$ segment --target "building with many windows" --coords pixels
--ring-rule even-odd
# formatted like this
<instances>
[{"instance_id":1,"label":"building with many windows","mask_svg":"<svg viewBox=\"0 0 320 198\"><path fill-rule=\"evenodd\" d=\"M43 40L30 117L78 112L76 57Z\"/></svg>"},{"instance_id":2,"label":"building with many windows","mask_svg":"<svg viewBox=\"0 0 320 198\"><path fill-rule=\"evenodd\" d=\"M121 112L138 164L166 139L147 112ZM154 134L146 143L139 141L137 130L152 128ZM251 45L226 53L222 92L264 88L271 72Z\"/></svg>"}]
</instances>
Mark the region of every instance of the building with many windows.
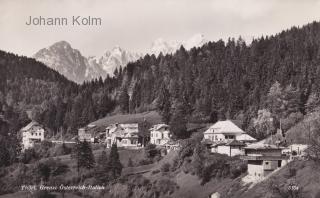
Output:
<instances>
[{"instance_id":1,"label":"building with many windows","mask_svg":"<svg viewBox=\"0 0 320 198\"><path fill-rule=\"evenodd\" d=\"M170 139L170 135L169 126L165 124L157 124L148 130L150 130L150 143L153 144L160 146L163 146L168 143Z\"/></svg>"},{"instance_id":2,"label":"building with many windows","mask_svg":"<svg viewBox=\"0 0 320 198\"><path fill-rule=\"evenodd\" d=\"M38 122L33 121L19 131L22 133L22 142L23 150L31 148L33 148L35 144L40 142L44 140L45 131L43 127Z\"/></svg>"}]
</instances>

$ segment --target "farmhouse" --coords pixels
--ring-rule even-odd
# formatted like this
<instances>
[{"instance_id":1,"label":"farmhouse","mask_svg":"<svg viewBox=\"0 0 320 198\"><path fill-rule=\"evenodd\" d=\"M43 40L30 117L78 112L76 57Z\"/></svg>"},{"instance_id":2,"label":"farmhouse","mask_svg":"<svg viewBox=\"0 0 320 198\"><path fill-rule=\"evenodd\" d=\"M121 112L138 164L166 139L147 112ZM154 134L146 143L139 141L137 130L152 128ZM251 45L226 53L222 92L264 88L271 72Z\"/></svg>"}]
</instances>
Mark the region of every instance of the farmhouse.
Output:
<instances>
[{"instance_id":1,"label":"farmhouse","mask_svg":"<svg viewBox=\"0 0 320 198\"><path fill-rule=\"evenodd\" d=\"M170 139L170 135L169 126L165 124L156 124L158 125L154 125L152 128L148 129L150 130L150 143L160 146L163 146L168 143Z\"/></svg>"},{"instance_id":2,"label":"farmhouse","mask_svg":"<svg viewBox=\"0 0 320 198\"><path fill-rule=\"evenodd\" d=\"M207 130L204 133L204 138L205 140L209 140L213 142L225 142L231 140L237 140L245 143L248 142L253 142L257 140L247 134L230 120L225 120L227 121L218 121Z\"/></svg>"},{"instance_id":3,"label":"farmhouse","mask_svg":"<svg viewBox=\"0 0 320 198\"><path fill-rule=\"evenodd\" d=\"M19 131L22 133L22 142L23 150L28 149L34 147L35 143L38 143L44 140L44 135L45 131L41 125L37 122L33 121Z\"/></svg>"},{"instance_id":4,"label":"farmhouse","mask_svg":"<svg viewBox=\"0 0 320 198\"><path fill-rule=\"evenodd\" d=\"M237 140L230 140L226 142L214 143L211 146L211 152L216 153L225 154L229 156L243 155L244 153L244 149L243 149L246 145L246 144Z\"/></svg>"},{"instance_id":5,"label":"farmhouse","mask_svg":"<svg viewBox=\"0 0 320 198\"><path fill-rule=\"evenodd\" d=\"M283 155L282 154L282 147L274 146L276 145L257 144L253 144L249 146L244 148L245 152L245 155L240 158L248 161L248 175L252 176L254 178L258 179L262 179L275 170L283 166L287 163L288 157Z\"/></svg>"},{"instance_id":6,"label":"farmhouse","mask_svg":"<svg viewBox=\"0 0 320 198\"><path fill-rule=\"evenodd\" d=\"M249 143L256 141L256 139L247 134L235 124L231 121L229 120L225 120L227 121L219 121L207 129L204 133L204 137L203 141L207 148L211 150L211 152L217 153L226 154L230 156L240 155L244 153L243 147L244 148L248 142Z\"/></svg>"},{"instance_id":7,"label":"farmhouse","mask_svg":"<svg viewBox=\"0 0 320 198\"><path fill-rule=\"evenodd\" d=\"M79 141L83 142L84 141L90 142L94 142L94 139L90 131L90 130L96 126L92 125L88 125L88 126L78 129L78 135Z\"/></svg>"},{"instance_id":8,"label":"farmhouse","mask_svg":"<svg viewBox=\"0 0 320 198\"><path fill-rule=\"evenodd\" d=\"M139 146L138 139L139 139L138 134L139 130L138 129L138 123L132 123L130 124L113 124L107 127L106 130L106 141L107 147L111 147L112 144L116 143L118 147L124 147L131 148Z\"/></svg>"}]
</instances>

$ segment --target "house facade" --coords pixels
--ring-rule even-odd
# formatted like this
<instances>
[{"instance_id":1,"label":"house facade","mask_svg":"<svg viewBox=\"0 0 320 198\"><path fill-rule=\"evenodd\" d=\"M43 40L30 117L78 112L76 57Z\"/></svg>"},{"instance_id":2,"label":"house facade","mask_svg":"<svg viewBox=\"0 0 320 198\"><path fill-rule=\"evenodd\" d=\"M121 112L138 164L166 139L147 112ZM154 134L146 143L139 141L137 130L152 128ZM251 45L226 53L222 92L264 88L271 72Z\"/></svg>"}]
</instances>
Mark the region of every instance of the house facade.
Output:
<instances>
[{"instance_id":1,"label":"house facade","mask_svg":"<svg viewBox=\"0 0 320 198\"><path fill-rule=\"evenodd\" d=\"M106 141L107 147L111 147L113 143L117 144L118 147L135 148L139 146L140 146L138 141L139 139L138 133L139 131L138 127L138 123L132 123L130 124L113 124L107 127L106 130Z\"/></svg>"},{"instance_id":2,"label":"house facade","mask_svg":"<svg viewBox=\"0 0 320 198\"><path fill-rule=\"evenodd\" d=\"M156 124L158 125L154 125L150 130L150 143L154 144L158 146L163 146L169 142L170 140L170 135L169 126L165 124Z\"/></svg>"},{"instance_id":3,"label":"house facade","mask_svg":"<svg viewBox=\"0 0 320 198\"><path fill-rule=\"evenodd\" d=\"M247 145L244 143L236 140L232 140L227 142L216 143L211 145L211 151L212 153L216 153L225 154L231 157L233 156L242 155L244 154L244 147Z\"/></svg>"},{"instance_id":4,"label":"house facade","mask_svg":"<svg viewBox=\"0 0 320 198\"><path fill-rule=\"evenodd\" d=\"M261 145L257 144L255 145L251 145L247 147L244 148L245 152L245 155L240 157L242 158L240 159L247 160L248 164L248 175L252 177L257 179L261 179L265 177L272 172L278 168L282 167L286 164L288 160L287 156L282 155L282 147L278 147L274 145Z\"/></svg>"},{"instance_id":5,"label":"house facade","mask_svg":"<svg viewBox=\"0 0 320 198\"><path fill-rule=\"evenodd\" d=\"M90 132L87 131L89 130L85 127L86 128L82 128L78 129L78 135L79 141L84 142L82 141L91 142L92 138L92 136Z\"/></svg>"},{"instance_id":6,"label":"house facade","mask_svg":"<svg viewBox=\"0 0 320 198\"><path fill-rule=\"evenodd\" d=\"M245 147L247 143L255 142L257 140L246 133L230 120L225 120L227 121L219 121L207 129L204 133L204 137L203 142L206 144L207 148L211 150L211 152L215 153L226 154L229 156L241 155L244 154L244 147Z\"/></svg>"},{"instance_id":7,"label":"house facade","mask_svg":"<svg viewBox=\"0 0 320 198\"><path fill-rule=\"evenodd\" d=\"M40 142L44 140L45 131L43 127L38 123L34 121L33 121L19 131L22 133L22 144L23 150L31 148L33 148L35 144Z\"/></svg>"},{"instance_id":8,"label":"house facade","mask_svg":"<svg viewBox=\"0 0 320 198\"><path fill-rule=\"evenodd\" d=\"M90 124L82 128L79 128L78 131L78 137L79 141L83 142L84 141L94 143L98 143L99 141L98 137L93 134L96 134L98 130L99 131L98 127L96 125Z\"/></svg>"}]
</instances>

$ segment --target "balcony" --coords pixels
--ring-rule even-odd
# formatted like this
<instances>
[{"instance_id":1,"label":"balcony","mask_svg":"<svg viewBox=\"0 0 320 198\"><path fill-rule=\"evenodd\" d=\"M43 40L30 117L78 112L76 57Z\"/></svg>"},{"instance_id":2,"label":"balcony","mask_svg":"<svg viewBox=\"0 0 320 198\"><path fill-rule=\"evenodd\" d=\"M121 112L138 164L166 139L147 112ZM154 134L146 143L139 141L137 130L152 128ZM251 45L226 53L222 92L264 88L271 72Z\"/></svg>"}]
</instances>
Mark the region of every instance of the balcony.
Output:
<instances>
[{"instance_id":1,"label":"balcony","mask_svg":"<svg viewBox=\"0 0 320 198\"><path fill-rule=\"evenodd\" d=\"M240 156L240 159L245 160L284 160L289 159L289 156L270 156L260 155L252 156L254 155L249 156L247 155L243 155L245 156Z\"/></svg>"}]
</instances>

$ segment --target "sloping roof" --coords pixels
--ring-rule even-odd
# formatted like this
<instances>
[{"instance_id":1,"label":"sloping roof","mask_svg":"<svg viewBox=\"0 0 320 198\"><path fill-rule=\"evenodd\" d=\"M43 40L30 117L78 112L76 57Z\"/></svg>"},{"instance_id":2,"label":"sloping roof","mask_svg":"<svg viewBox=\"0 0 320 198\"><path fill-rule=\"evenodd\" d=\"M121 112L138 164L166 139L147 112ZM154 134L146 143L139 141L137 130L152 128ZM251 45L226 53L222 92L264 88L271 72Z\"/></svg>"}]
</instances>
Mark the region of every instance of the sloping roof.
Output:
<instances>
[{"instance_id":1,"label":"sloping roof","mask_svg":"<svg viewBox=\"0 0 320 198\"><path fill-rule=\"evenodd\" d=\"M237 140L240 141L256 141L256 139L245 133L243 134L242 134L236 137Z\"/></svg>"},{"instance_id":2,"label":"sloping roof","mask_svg":"<svg viewBox=\"0 0 320 198\"><path fill-rule=\"evenodd\" d=\"M227 121L219 121L217 122L213 125L206 131L203 133L212 133L212 129L213 131L213 133L236 133L241 134L245 132L241 129L231 121L229 120L225 120Z\"/></svg>"},{"instance_id":3,"label":"sloping roof","mask_svg":"<svg viewBox=\"0 0 320 198\"><path fill-rule=\"evenodd\" d=\"M150 131L153 130L159 130L164 127L169 127L169 125L165 124L161 123L163 124L158 124L154 125L149 129Z\"/></svg>"},{"instance_id":4,"label":"sloping roof","mask_svg":"<svg viewBox=\"0 0 320 198\"><path fill-rule=\"evenodd\" d=\"M34 121L31 122L20 130L23 131L27 131L33 127L34 126L41 126L38 122Z\"/></svg>"},{"instance_id":5,"label":"sloping roof","mask_svg":"<svg viewBox=\"0 0 320 198\"><path fill-rule=\"evenodd\" d=\"M271 149L282 149L285 147L279 147L275 145L268 144L264 144L256 143L255 144L251 144L244 148L247 149L254 149L258 150Z\"/></svg>"}]
</instances>

